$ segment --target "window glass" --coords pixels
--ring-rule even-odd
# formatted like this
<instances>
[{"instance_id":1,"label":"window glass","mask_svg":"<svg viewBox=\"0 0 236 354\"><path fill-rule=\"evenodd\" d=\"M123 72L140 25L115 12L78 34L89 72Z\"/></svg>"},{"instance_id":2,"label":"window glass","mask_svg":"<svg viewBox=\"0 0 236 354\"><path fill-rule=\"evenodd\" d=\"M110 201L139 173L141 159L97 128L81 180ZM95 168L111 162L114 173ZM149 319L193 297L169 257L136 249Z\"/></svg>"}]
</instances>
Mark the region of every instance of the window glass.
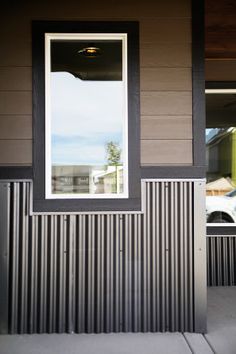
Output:
<instances>
[{"instance_id":1,"label":"window glass","mask_svg":"<svg viewBox=\"0 0 236 354\"><path fill-rule=\"evenodd\" d=\"M207 90L206 99L206 159L207 165L206 204L207 222L225 225L227 223L231 224L236 222L236 90Z\"/></svg>"},{"instance_id":2,"label":"window glass","mask_svg":"<svg viewBox=\"0 0 236 354\"><path fill-rule=\"evenodd\" d=\"M128 178L127 117L127 86L126 39L125 35L116 34L112 35L92 34L60 34L54 35L46 34L46 198L101 198L128 197Z\"/></svg>"}]
</instances>

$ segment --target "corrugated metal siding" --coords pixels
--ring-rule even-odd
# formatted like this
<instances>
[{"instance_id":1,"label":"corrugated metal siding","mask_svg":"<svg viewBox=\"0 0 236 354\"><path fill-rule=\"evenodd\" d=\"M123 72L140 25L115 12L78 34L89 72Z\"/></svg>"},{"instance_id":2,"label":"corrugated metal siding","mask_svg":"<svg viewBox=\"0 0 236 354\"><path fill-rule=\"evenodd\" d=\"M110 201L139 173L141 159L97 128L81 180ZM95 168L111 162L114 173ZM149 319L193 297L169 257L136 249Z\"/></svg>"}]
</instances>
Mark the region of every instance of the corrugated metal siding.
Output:
<instances>
[{"instance_id":1,"label":"corrugated metal siding","mask_svg":"<svg viewBox=\"0 0 236 354\"><path fill-rule=\"evenodd\" d=\"M150 182L145 182L146 196L146 210L144 214L134 215L67 215L29 216L30 182L9 183L10 206L9 211L9 248L10 252L9 265L9 333L33 333L74 332L79 333L172 331L194 331L194 304L193 213L194 183L185 181L173 182Z\"/></svg>"},{"instance_id":2,"label":"corrugated metal siding","mask_svg":"<svg viewBox=\"0 0 236 354\"><path fill-rule=\"evenodd\" d=\"M207 278L209 286L236 286L236 236L211 236L207 236Z\"/></svg>"}]
</instances>

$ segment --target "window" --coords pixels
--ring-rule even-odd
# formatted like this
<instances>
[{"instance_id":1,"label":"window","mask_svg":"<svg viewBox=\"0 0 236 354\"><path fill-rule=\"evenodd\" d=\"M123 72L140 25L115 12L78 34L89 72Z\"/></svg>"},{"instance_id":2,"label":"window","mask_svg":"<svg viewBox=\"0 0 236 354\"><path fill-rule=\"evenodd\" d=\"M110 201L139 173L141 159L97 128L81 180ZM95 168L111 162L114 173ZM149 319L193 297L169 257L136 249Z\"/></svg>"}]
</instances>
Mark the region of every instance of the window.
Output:
<instances>
[{"instance_id":1,"label":"window","mask_svg":"<svg viewBox=\"0 0 236 354\"><path fill-rule=\"evenodd\" d=\"M138 29L136 22L35 22L33 29L33 65L34 129L34 174L33 211L69 211L105 211L140 210L140 188L139 107L139 88Z\"/></svg>"},{"instance_id":2,"label":"window","mask_svg":"<svg viewBox=\"0 0 236 354\"><path fill-rule=\"evenodd\" d=\"M236 119L236 90L230 89L210 89L206 91L206 154L207 166L206 203L207 223L212 226L216 223L216 226L223 226L227 225L232 226L236 223Z\"/></svg>"},{"instance_id":3,"label":"window","mask_svg":"<svg viewBox=\"0 0 236 354\"><path fill-rule=\"evenodd\" d=\"M45 34L46 54L46 114L45 118L46 136L46 198L101 198L128 197L128 172L127 121L127 34L66 34Z\"/></svg>"}]
</instances>

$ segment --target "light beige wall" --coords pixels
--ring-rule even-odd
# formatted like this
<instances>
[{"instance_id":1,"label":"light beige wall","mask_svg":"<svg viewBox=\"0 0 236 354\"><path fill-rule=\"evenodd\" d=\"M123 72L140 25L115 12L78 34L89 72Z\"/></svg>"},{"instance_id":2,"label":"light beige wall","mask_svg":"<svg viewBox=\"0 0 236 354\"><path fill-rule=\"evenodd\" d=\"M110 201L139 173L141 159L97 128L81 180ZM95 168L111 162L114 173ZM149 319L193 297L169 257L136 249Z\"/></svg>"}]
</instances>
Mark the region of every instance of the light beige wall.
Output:
<instances>
[{"instance_id":1,"label":"light beige wall","mask_svg":"<svg viewBox=\"0 0 236 354\"><path fill-rule=\"evenodd\" d=\"M32 72L31 45L31 20L138 20L140 24L140 54L141 66L140 70L141 86L141 165L192 165L192 93L191 70L191 0L148 0L144 1L122 0L79 1L75 0L61 1L48 0L23 3L19 2L15 5L9 3L2 13L0 39L1 46L0 67L0 164L23 165L30 165L32 161Z\"/></svg>"}]
</instances>

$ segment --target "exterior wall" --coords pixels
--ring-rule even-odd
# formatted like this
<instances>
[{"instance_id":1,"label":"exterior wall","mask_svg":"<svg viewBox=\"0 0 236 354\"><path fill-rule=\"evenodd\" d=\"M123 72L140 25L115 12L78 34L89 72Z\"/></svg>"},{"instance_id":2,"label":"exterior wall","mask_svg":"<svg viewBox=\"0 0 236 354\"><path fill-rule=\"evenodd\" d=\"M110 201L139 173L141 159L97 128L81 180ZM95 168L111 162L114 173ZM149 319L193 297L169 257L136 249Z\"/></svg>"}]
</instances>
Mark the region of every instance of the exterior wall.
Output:
<instances>
[{"instance_id":1,"label":"exterior wall","mask_svg":"<svg viewBox=\"0 0 236 354\"><path fill-rule=\"evenodd\" d=\"M130 0L90 2L72 0L65 2L51 0L6 5L2 12L0 40L3 55L0 56L0 166L10 165L12 169L5 168L1 178L8 180L0 183L0 281L0 333L63 332L160 331L188 331L205 332L206 326L205 239L204 182L193 177L201 178L204 167L197 145L202 139L200 135L203 123L202 77L202 43L202 34L203 26L197 15L204 2L193 1L195 46L192 65L191 0L140 1ZM142 201L146 209L137 214L126 213L113 215L106 213L83 215L31 215L30 181L14 182L10 181L32 177L32 168L14 170L14 166L32 166L32 91L31 20L134 20L140 22L141 94L141 152L142 178L151 178L142 181L145 190ZM166 180L174 176L190 179ZM193 142L192 125L197 132ZM18 178L17 173L22 170L22 175ZM192 106L192 96L196 99ZM158 176L165 179L156 180Z\"/></svg>"},{"instance_id":2,"label":"exterior wall","mask_svg":"<svg viewBox=\"0 0 236 354\"><path fill-rule=\"evenodd\" d=\"M64 2L37 2L6 5L2 13L0 38L2 51L0 59L0 165L19 165L24 166L32 164L32 71L31 48L31 20L136 20L140 22L140 52L141 66L140 70L141 86L141 162L142 166L169 165L191 165L193 161L192 156L192 75L191 52L191 0L182 0L177 2L173 0L137 2L133 0L123 1L112 1L103 0L92 5L88 2L81 2L68 0L66 7Z\"/></svg>"}]
</instances>

